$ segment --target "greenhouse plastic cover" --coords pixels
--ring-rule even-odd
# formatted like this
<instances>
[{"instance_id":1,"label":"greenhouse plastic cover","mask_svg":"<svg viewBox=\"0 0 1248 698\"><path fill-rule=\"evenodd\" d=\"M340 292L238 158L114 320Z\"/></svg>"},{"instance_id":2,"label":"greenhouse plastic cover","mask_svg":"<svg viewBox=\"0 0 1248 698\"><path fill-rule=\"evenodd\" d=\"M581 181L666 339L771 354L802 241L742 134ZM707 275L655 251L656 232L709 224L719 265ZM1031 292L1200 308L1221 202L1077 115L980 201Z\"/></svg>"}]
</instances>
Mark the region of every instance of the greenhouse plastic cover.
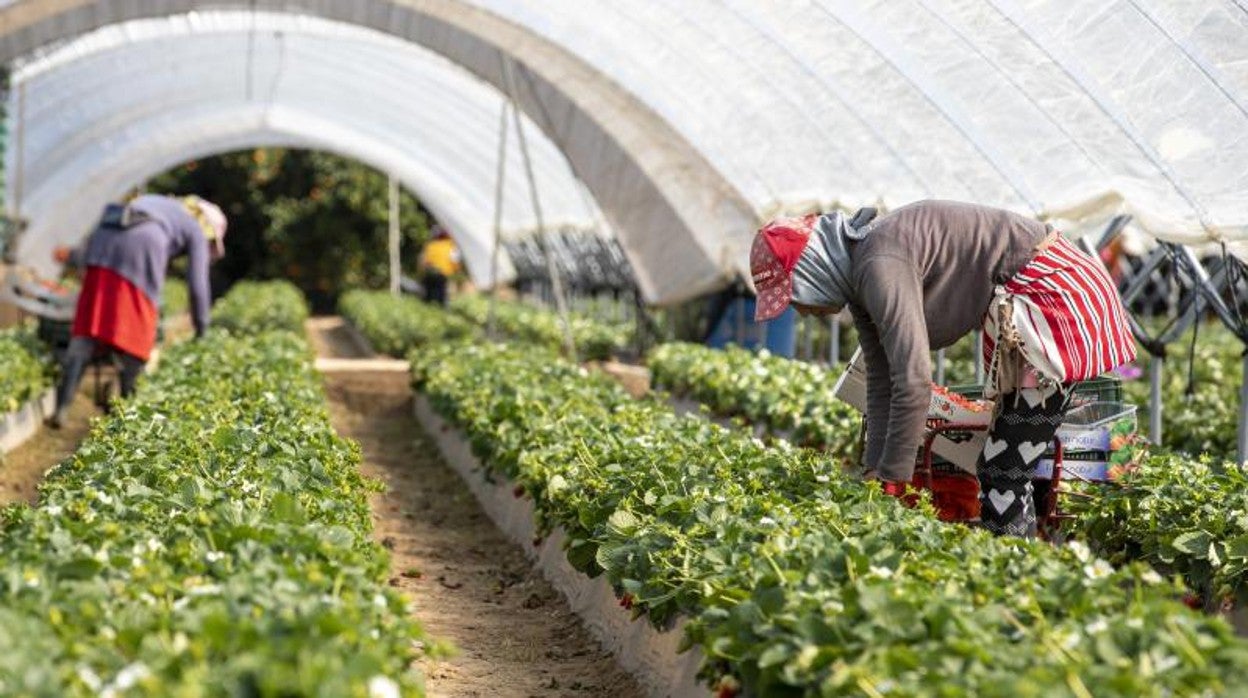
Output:
<instances>
[{"instance_id":1,"label":"greenhouse plastic cover","mask_svg":"<svg viewBox=\"0 0 1248 698\"><path fill-rule=\"evenodd\" d=\"M438 56L387 36L317 19L233 13L134 22L102 29L27 64L13 76L25 89L21 209L31 222L19 253L37 266L51 267L51 246L71 242L89 232L105 203L154 174L194 157L259 145L292 146L340 152L378 166L406 184L458 238L479 284L489 283L498 142L503 98L498 92ZM581 194L564 158L531 122L526 128L547 225L581 227L593 225L592 199ZM505 238L521 234L537 225L512 121L508 119L510 151L502 223ZM8 173L16 172L17 150L10 146ZM9 174L9 197L15 197L16 178ZM9 113L19 112L14 96ZM503 276L511 273L504 256Z\"/></svg>"},{"instance_id":2,"label":"greenhouse plastic cover","mask_svg":"<svg viewBox=\"0 0 1248 698\"><path fill-rule=\"evenodd\" d=\"M105 177L131 154L143 152L131 175L145 176L192 154L181 128L216 132L196 142L201 153L262 141L324 146L397 171L410 145L410 167L456 169L404 176L404 181L443 215L459 214L470 266L488 266L499 92L508 86L504 65L514 65L520 105L551 151L540 186L544 212L563 223L604 217L621 242L647 301L672 302L721 286L746 268L750 236L761 222L776 214L873 204L891 207L919 198L944 197L997 205L1071 226L1092 227L1116 213L1130 213L1143 231L1175 242L1248 239L1248 4L1240 0L1174 2L1163 0L640 0L623 3L576 0L124 0L26 0L0 6L0 55L12 59L121 21L175 15L206 18L208 9L252 9L368 27L377 33L354 32L341 50L331 40L287 63L308 63L302 88L284 74L277 94L294 93L293 106L261 108L273 67L254 69L253 98L226 110L218 105L230 88L240 95L239 43L217 56L211 42L165 40L130 32L136 51L124 91L134 98L119 112L67 99L30 120L28 211L35 222L37 182L61 182L53 191L76 195L82 176ZM407 79L445 80L465 70L493 88L494 103L416 143L429 90L397 91ZM47 73L47 81L63 79L62 95L78 89L108 99L108 73L73 67L92 58L86 51ZM388 66L396 42L376 35L390 34L460 67L414 76ZM35 135L45 119L59 122L51 141L97 131L44 165L35 154ZM509 159L508 227L533 225L516 159ZM186 79L200 62L216 62L208 99L188 94ZM429 154L448 143L464 157L463 169ZM274 47L256 42L256 60L274 61ZM565 170L568 164L596 203L597 211ZM46 211L66 205L49 192ZM280 43L296 45L296 25Z\"/></svg>"}]
</instances>

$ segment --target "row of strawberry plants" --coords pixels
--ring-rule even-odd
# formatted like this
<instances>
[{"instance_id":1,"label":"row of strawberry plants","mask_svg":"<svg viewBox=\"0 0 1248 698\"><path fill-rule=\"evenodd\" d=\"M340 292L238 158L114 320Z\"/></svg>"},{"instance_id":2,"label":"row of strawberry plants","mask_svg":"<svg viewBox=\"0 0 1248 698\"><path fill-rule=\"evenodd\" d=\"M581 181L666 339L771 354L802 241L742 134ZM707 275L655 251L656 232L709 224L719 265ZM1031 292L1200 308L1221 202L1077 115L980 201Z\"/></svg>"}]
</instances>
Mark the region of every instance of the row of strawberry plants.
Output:
<instances>
[{"instance_id":1,"label":"row of strawberry plants","mask_svg":"<svg viewBox=\"0 0 1248 698\"><path fill-rule=\"evenodd\" d=\"M795 443L827 452L840 459L849 459L853 449L853 437L858 431L858 413L832 394L839 373L836 368L785 359L764 351L756 352L733 346L721 350L691 343L673 342L657 346L646 356L653 386L701 403L718 416L739 417L752 424L762 424L772 434L788 436Z\"/></svg>"},{"instance_id":2,"label":"row of strawberry plants","mask_svg":"<svg viewBox=\"0 0 1248 698\"><path fill-rule=\"evenodd\" d=\"M53 385L56 374L56 366L49 349L36 335L32 326L24 324L0 331L0 416L16 411L29 401L39 396Z\"/></svg>"},{"instance_id":3,"label":"row of strawberry plants","mask_svg":"<svg viewBox=\"0 0 1248 698\"><path fill-rule=\"evenodd\" d=\"M302 335L304 331L304 324L309 314L307 302L303 294L294 284L284 280L269 281L241 281L233 285L225 296L216 302L212 311L212 324L239 334L250 334L268 330L285 330Z\"/></svg>"},{"instance_id":4,"label":"row of strawberry plants","mask_svg":"<svg viewBox=\"0 0 1248 698\"><path fill-rule=\"evenodd\" d=\"M1192 612L1175 600L1180 590L1141 564L1115 569L1079 545L1058 548L938 523L929 513L907 509L872 485L857 482L811 451L765 445L741 432L692 417L678 417L657 400L632 401L609 380L535 351L479 346L412 353L414 381L438 411L459 427L494 475L509 478L534 501L541 525L567 531L569 562L590 575L604 573L623 595L622 601L661 626L678 613L688 618L687 641L700 645L707 658L704 675L725 690L740 680L751 695L1193 695L1248 691L1248 647L1222 621Z\"/></svg>"},{"instance_id":5,"label":"row of strawberry plants","mask_svg":"<svg viewBox=\"0 0 1248 698\"><path fill-rule=\"evenodd\" d=\"M1081 496L1068 498L1063 506L1074 515L1078 534L1112 560L1145 560L1164 570L1180 574L1209 610L1248 607L1248 466L1231 462L1218 462L1206 457L1198 459L1160 451L1150 455L1110 486L1081 486Z\"/></svg>"},{"instance_id":6,"label":"row of strawberry plants","mask_svg":"<svg viewBox=\"0 0 1248 698\"><path fill-rule=\"evenodd\" d=\"M1192 336L1190 332L1170 346L1172 353L1164 365L1162 387L1163 444L1172 449L1194 455L1208 453L1218 460L1234 460L1237 452L1237 421L1242 371L1243 343L1220 323L1202 324L1198 331L1194 347L1190 345ZM1123 383L1127 400L1141 406L1141 422L1147 423L1151 385L1147 377L1150 358L1140 351L1141 378Z\"/></svg>"},{"instance_id":7,"label":"row of strawberry plants","mask_svg":"<svg viewBox=\"0 0 1248 698\"><path fill-rule=\"evenodd\" d=\"M377 352L400 357L412 348L429 344L472 338L477 334L476 328L468 322L437 307L408 296L397 296L381 291L352 290L344 294L338 302L338 312L355 326Z\"/></svg>"},{"instance_id":8,"label":"row of strawberry plants","mask_svg":"<svg viewBox=\"0 0 1248 698\"><path fill-rule=\"evenodd\" d=\"M1115 562L1141 558L1168 572L1181 574L1190 587L1211 605L1230 603L1248 604L1248 470L1233 463L1217 464L1161 451L1146 458L1112 485L1080 488L1082 496L1065 498L1063 506L1076 517L1068 524L1069 531ZM716 414L740 414L769 424L773 429L790 429L796 441L844 456L850 452L857 435L857 413L830 394L837 372L813 365L735 348L721 351L691 344L668 344L655 348L648 358L654 383L708 405Z\"/></svg>"},{"instance_id":9,"label":"row of strawberry plants","mask_svg":"<svg viewBox=\"0 0 1248 698\"><path fill-rule=\"evenodd\" d=\"M564 330L557 314L519 302L495 299L495 323L503 334L516 340L558 349L564 346ZM606 360L620 353L630 342L631 330L628 325L604 323L592 318L574 313L569 318L574 342L582 360ZM478 295L457 296L451 303L451 309L480 327L487 325L490 302L487 297Z\"/></svg>"},{"instance_id":10,"label":"row of strawberry plants","mask_svg":"<svg viewBox=\"0 0 1248 698\"><path fill-rule=\"evenodd\" d=\"M419 630L406 619L405 603L386 587L386 553L370 539L369 484L358 475L359 448L333 433L306 342L286 332L239 338L214 331L202 340L175 346L135 395L98 423L76 453L49 472L38 507L10 506L0 517L0 695L294 695L361 696L419 690L419 681L408 669Z\"/></svg>"}]
</instances>

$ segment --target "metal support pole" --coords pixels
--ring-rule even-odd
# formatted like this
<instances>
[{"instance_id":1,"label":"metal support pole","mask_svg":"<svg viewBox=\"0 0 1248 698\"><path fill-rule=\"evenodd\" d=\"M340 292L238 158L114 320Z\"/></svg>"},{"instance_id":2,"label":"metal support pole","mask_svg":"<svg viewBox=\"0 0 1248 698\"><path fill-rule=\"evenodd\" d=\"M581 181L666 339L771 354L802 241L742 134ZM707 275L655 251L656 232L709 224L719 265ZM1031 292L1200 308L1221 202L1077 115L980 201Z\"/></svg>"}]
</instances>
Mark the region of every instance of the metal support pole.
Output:
<instances>
[{"instance_id":1,"label":"metal support pole","mask_svg":"<svg viewBox=\"0 0 1248 698\"><path fill-rule=\"evenodd\" d=\"M1149 436L1154 445L1161 445L1162 441L1162 389L1164 358L1156 356L1152 356L1149 363L1150 371L1150 425Z\"/></svg>"},{"instance_id":2,"label":"metal support pole","mask_svg":"<svg viewBox=\"0 0 1248 698\"><path fill-rule=\"evenodd\" d=\"M814 346L815 322L807 319L802 319L801 323L804 334L804 343L803 360L811 360L814 356Z\"/></svg>"},{"instance_id":3,"label":"metal support pole","mask_svg":"<svg viewBox=\"0 0 1248 698\"><path fill-rule=\"evenodd\" d=\"M833 365L839 364L841 359L840 342L840 335L841 323L839 315L834 315L830 321L830 345L829 362Z\"/></svg>"},{"instance_id":4,"label":"metal support pole","mask_svg":"<svg viewBox=\"0 0 1248 698\"><path fill-rule=\"evenodd\" d=\"M389 219L388 223L389 245L390 294L396 297L400 294L400 278L401 274L400 261L400 195L398 181L393 175L389 175Z\"/></svg>"},{"instance_id":5,"label":"metal support pole","mask_svg":"<svg viewBox=\"0 0 1248 698\"><path fill-rule=\"evenodd\" d=\"M26 82L22 81L18 87L18 99L15 132L15 168L13 186L12 214L16 225L21 226L25 171L25 141L26 125L25 121L26 105Z\"/></svg>"},{"instance_id":6,"label":"metal support pole","mask_svg":"<svg viewBox=\"0 0 1248 698\"><path fill-rule=\"evenodd\" d=\"M545 227L535 177L517 101L517 94L511 60L502 56L503 66L510 98L514 108L512 113L530 192L534 214L537 221L537 239L541 247L550 279L555 303L562 325L566 350L571 361L578 362L578 358L564 290L562 276L546 242L545 235Z\"/></svg>"},{"instance_id":7,"label":"metal support pole","mask_svg":"<svg viewBox=\"0 0 1248 698\"><path fill-rule=\"evenodd\" d=\"M508 132L507 123L509 102L503 101L500 113L499 139L494 206L494 234L491 258L490 277L491 282L488 303L486 328L488 339L496 340L495 329L496 305L497 290L499 283L498 276L499 258L501 247L501 223L502 219L507 137Z\"/></svg>"},{"instance_id":8,"label":"metal support pole","mask_svg":"<svg viewBox=\"0 0 1248 698\"><path fill-rule=\"evenodd\" d=\"M736 315L735 330L734 334L735 338L735 343L739 346L743 346L745 342L745 327L746 323L745 312L745 304L739 300L736 303Z\"/></svg>"},{"instance_id":9,"label":"metal support pole","mask_svg":"<svg viewBox=\"0 0 1248 698\"><path fill-rule=\"evenodd\" d=\"M1243 372L1241 378L1239 415L1237 435L1238 455L1238 462L1242 464L1248 459L1248 352L1246 352L1241 360Z\"/></svg>"},{"instance_id":10,"label":"metal support pole","mask_svg":"<svg viewBox=\"0 0 1248 698\"><path fill-rule=\"evenodd\" d=\"M976 330L975 335L974 362L975 372L975 383L981 385L985 382L983 357L984 339L983 330Z\"/></svg>"},{"instance_id":11,"label":"metal support pole","mask_svg":"<svg viewBox=\"0 0 1248 698\"><path fill-rule=\"evenodd\" d=\"M936 352L935 373L934 382L938 385L944 385L945 381L945 349L941 349Z\"/></svg>"}]
</instances>

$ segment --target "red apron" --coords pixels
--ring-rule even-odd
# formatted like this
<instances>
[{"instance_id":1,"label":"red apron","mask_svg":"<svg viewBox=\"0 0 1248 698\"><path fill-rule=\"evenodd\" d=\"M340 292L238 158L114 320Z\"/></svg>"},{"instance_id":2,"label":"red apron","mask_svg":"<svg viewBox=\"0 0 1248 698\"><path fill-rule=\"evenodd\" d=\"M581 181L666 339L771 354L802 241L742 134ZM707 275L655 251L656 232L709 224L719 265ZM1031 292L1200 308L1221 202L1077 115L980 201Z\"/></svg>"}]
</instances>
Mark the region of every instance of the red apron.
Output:
<instances>
[{"instance_id":1,"label":"red apron","mask_svg":"<svg viewBox=\"0 0 1248 698\"><path fill-rule=\"evenodd\" d=\"M147 361L155 343L159 316L157 308L139 288L112 270L97 266L88 266L79 296L71 332L72 336L90 338L107 344L121 351Z\"/></svg>"}]
</instances>

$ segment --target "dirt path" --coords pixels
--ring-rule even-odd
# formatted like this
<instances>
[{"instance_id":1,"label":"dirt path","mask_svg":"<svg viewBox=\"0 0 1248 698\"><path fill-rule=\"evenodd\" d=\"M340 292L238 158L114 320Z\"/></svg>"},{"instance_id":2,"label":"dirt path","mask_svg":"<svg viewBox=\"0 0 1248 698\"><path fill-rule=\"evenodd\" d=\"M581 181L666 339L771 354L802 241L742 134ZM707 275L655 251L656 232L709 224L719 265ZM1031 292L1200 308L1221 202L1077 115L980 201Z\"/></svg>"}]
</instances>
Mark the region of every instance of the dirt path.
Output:
<instances>
[{"instance_id":1,"label":"dirt path","mask_svg":"<svg viewBox=\"0 0 1248 698\"><path fill-rule=\"evenodd\" d=\"M37 488L47 470L73 453L88 431L90 418L99 414L85 387L71 406L68 420L60 430L53 430L45 427L16 449L0 457L0 506L15 502L35 503L37 497ZM86 379L83 386L90 386L90 379Z\"/></svg>"},{"instance_id":2,"label":"dirt path","mask_svg":"<svg viewBox=\"0 0 1248 698\"><path fill-rule=\"evenodd\" d=\"M392 583L414 600L416 617L434 638L452 643L460 651L449 660L421 662L431 697L526 697L530 696L635 697L645 694L581 625L562 598L529 563L522 550L505 538L492 524L458 476L442 462L435 444L425 435L414 418L406 374L392 371L338 371L325 374L331 415L339 433L360 443L364 457L364 473L385 482L389 490L373 499L375 534L392 553ZM338 332L332 323L309 323L309 335L318 349L351 349L334 338L313 335Z\"/></svg>"},{"instance_id":3,"label":"dirt path","mask_svg":"<svg viewBox=\"0 0 1248 698\"><path fill-rule=\"evenodd\" d=\"M364 358L371 354L351 327L346 324L339 316L318 316L308 319L306 326L306 334L317 356L328 358Z\"/></svg>"}]
</instances>

